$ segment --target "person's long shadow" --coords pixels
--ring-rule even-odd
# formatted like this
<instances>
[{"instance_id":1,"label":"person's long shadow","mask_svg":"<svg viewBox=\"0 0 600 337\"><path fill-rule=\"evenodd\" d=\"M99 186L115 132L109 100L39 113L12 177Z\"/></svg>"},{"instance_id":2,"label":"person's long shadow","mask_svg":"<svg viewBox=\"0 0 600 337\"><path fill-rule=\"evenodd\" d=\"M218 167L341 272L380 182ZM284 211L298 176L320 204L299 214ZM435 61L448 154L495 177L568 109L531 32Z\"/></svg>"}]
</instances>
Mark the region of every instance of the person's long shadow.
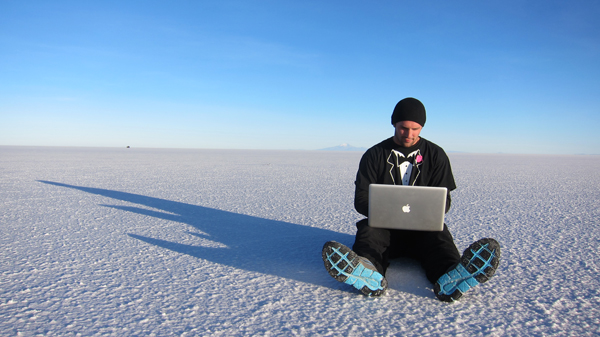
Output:
<instances>
[{"instance_id":1,"label":"person's long shadow","mask_svg":"<svg viewBox=\"0 0 600 337\"><path fill-rule=\"evenodd\" d=\"M74 189L155 209L154 210L133 206L101 205L104 206L153 217L185 223L204 233L188 233L220 244L218 248L183 244L147 237L132 233L127 235L144 242L198 258L244 270L277 276L330 288L341 289L340 285L329 276L324 267L321 258L321 248L326 241L333 240L346 244L352 243L353 239L351 235L318 228L260 218L194 205L135 194L111 190L70 185L56 182L38 180L39 182L56 186Z\"/></svg>"}]
</instances>

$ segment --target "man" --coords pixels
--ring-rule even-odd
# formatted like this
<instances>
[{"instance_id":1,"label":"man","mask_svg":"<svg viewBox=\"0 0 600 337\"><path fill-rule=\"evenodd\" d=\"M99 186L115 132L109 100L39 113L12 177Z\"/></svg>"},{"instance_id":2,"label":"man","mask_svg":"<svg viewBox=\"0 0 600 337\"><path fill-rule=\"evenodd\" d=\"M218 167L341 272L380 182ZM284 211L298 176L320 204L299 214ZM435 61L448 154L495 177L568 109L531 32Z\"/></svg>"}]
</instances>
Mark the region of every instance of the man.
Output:
<instances>
[{"instance_id":1,"label":"man","mask_svg":"<svg viewBox=\"0 0 600 337\"><path fill-rule=\"evenodd\" d=\"M466 249L461 258L446 224L440 232L398 230L369 227L367 218L357 222L357 231L354 245L352 250L342 244L332 241L325 243L322 253L325 266L332 277L339 281L354 286L367 296L382 296L387 288L387 282L384 276L389 265L389 260L398 257L410 257L418 260L424 269L427 277L434 285L434 292L440 300L450 302L458 299L465 292L477 284L485 282L494 275L500 259L500 245L493 239L488 238L479 240ZM405 98L395 106L392 116L392 124L395 130L394 136L385 140L366 151L360 162L355 183L355 207L358 212L368 217L369 192L369 184L382 184L444 187L448 189L446 208L447 213L451 203L450 192L456 188L449 160L443 149L435 144L421 137L420 133L426 121L426 113L423 104L415 98Z\"/></svg>"}]
</instances>

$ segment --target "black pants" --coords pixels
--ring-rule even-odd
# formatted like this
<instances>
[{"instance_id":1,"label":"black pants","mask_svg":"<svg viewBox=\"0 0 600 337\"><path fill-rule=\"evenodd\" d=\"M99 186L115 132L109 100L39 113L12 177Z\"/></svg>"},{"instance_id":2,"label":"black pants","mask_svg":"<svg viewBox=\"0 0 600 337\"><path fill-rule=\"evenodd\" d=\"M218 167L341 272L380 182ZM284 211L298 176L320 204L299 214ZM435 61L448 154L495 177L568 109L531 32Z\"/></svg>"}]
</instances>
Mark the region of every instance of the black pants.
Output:
<instances>
[{"instance_id":1,"label":"black pants","mask_svg":"<svg viewBox=\"0 0 600 337\"><path fill-rule=\"evenodd\" d=\"M445 224L443 231L439 232L411 231L374 228L368 226L368 219L363 219L357 223L357 232L353 249L358 255L368 258L377 268L380 273L384 276L389 264L389 260L400 257L414 258L420 262L426 273L427 278L434 283L452 267L460 261L460 254L456 247L452 236Z\"/></svg>"}]
</instances>

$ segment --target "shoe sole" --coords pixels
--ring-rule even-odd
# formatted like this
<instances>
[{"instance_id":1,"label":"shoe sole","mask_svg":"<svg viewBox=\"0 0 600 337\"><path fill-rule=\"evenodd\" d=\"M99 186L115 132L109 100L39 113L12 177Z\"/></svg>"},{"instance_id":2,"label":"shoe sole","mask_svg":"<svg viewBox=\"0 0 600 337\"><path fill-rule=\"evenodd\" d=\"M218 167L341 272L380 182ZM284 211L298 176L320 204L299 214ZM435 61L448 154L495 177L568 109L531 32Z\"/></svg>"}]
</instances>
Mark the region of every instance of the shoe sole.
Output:
<instances>
[{"instance_id":1,"label":"shoe sole","mask_svg":"<svg viewBox=\"0 0 600 337\"><path fill-rule=\"evenodd\" d=\"M446 302L452 302L458 300L465 292L479 284L485 283L494 275L500 260L500 244L495 240L490 238L486 238L477 241L469 246L464 252L459 263L456 267L440 277L434 285L434 292L439 299Z\"/></svg>"},{"instance_id":2,"label":"shoe sole","mask_svg":"<svg viewBox=\"0 0 600 337\"><path fill-rule=\"evenodd\" d=\"M387 280L378 272L365 267L360 261L360 257L350 249L344 245L331 240L323 245L322 256L326 269L331 276L338 281L350 285L359 290L365 295L375 297L383 295L387 288Z\"/></svg>"}]
</instances>

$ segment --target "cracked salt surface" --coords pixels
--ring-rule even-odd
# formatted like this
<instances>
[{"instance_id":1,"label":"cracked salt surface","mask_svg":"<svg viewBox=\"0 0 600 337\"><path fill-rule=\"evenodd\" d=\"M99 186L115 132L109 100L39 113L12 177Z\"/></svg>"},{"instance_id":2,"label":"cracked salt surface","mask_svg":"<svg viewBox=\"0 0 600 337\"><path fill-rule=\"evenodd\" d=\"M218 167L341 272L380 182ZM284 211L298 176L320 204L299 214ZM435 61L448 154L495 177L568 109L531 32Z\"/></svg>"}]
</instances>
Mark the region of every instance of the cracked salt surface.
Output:
<instances>
[{"instance_id":1,"label":"cracked salt surface","mask_svg":"<svg viewBox=\"0 0 600 337\"><path fill-rule=\"evenodd\" d=\"M493 280L469 292L456 304L439 303L417 262L409 260L395 260L387 273L390 288L386 296L373 300L332 279L324 268L319 254L324 241L333 240L352 245L356 222L362 217L353 210L353 182L361 153L345 152L64 148L0 147L0 335L115 336L160 335L326 335L347 336L370 335L567 335L580 336L600 334L600 283L597 251L599 245L600 156L549 156L449 154L458 188L453 194L453 206L446 219L460 251L480 237L494 237L501 243L503 260Z\"/></svg>"}]
</instances>

